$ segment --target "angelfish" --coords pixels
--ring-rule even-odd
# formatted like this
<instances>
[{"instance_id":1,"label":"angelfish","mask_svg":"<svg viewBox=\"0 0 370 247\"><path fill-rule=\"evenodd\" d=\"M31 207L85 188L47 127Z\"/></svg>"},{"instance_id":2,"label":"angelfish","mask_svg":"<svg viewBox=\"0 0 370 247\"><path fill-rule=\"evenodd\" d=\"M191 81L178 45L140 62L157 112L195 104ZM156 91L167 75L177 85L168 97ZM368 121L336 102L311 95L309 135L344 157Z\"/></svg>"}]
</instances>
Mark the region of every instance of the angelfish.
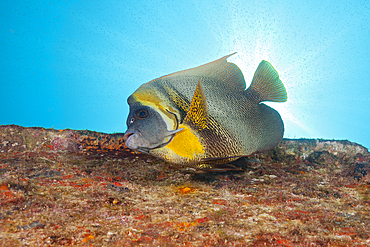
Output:
<instances>
[{"instance_id":1,"label":"angelfish","mask_svg":"<svg viewBox=\"0 0 370 247\"><path fill-rule=\"evenodd\" d=\"M266 60L260 63L255 73L251 84L247 89L243 74L237 65L226 61L232 54L219 59L201 66L167 75L151 81L140 86L128 99L130 109L127 121L127 130L124 135L125 143L128 148L153 155L172 163L196 167L203 169L210 168L215 164L224 164L242 157L274 148L282 139L284 131L283 121L277 111L262 103L263 101L284 102L288 99L286 90L275 69Z\"/></svg>"}]
</instances>

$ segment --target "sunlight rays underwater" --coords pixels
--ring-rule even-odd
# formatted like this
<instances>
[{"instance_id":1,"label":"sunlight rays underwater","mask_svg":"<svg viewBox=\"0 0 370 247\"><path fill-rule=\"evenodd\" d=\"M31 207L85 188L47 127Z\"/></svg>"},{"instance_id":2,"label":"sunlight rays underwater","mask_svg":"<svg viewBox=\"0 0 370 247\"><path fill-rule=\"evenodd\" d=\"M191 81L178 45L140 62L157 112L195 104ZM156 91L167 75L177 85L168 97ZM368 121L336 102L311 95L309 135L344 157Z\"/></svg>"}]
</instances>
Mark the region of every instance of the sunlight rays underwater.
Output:
<instances>
[{"instance_id":1,"label":"sunlight rays underwater","mask_svg":"<svg viewBox=\"0 0 370 247\"><path fill-rule=\"evenodd\" d=\"M268 1L256 3L252 8L245 7L244 3L236 1L230 4L228 10L230 14L230 25L224 34L219 36L224 50L237 51L236 55L230 57L229 61L236 63L242 70L247 84L251 82L255 70L261 60L267 60L276 68L288 92L288 101L284 103L266 103L279 111L285 123L285 137L334 138L351 139L345 128L352 128L343 124L342 118L346 115L353 115L356 109L346 111L337 100L346 99L347 85L340 84L355 73L339 66L349 63L342 57L340 61L337 56L346 45L356 42L353 30L361 28L369 18L358 13L365 5L340 5L330 2L318 3L314 6L295 6L278 3L274 5ZM333 111L343 111L343 114L333 114ZM332 69L338 67L338 72ZM368 114L370 109L364 109ZM219 29L220 34L225 32ZM209 12L213 12L210 7Z\"/></svg>"}]
</instances>

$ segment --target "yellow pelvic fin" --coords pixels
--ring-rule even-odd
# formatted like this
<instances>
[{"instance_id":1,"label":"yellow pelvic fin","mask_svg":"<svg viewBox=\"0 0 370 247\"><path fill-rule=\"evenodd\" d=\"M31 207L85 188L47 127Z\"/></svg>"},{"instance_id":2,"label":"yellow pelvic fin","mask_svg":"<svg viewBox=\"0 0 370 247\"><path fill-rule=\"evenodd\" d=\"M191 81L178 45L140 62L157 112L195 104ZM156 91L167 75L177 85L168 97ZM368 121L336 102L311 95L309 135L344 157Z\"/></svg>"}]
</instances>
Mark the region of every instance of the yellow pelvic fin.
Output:
<instances>
[{"instance_id":1,"label":"yellow pelvic fin","mask_svg":"<svg viewBox=\"0 0 370 247\"><path fill-rule=\"evenodd\" d=\"M206 99L205 95L200 82L198 82L196 89L191 102L190 107L186 116L183 122L189 124L189 125L194 127L199 130L203 130L203 129L207 128L208 116L208 111Z\"/></svg>"},{"instance_id":2,"label":"yellow pelvic fin","mask_svg":"<svg viewBox=\"0 0 370 247\"><path fill-rule=\"evenodd\" d=\"M195 158L197 156L201 155L205 152L201 143L200 142L199 138L194 134L191 131L188 127L182 124L180 124L179 128L183 128L183 130L176 134L171 142L167 145L165 146L168 148L178 155L184 158L187 158L187 160Z\"/></svg>"}]
</instances>

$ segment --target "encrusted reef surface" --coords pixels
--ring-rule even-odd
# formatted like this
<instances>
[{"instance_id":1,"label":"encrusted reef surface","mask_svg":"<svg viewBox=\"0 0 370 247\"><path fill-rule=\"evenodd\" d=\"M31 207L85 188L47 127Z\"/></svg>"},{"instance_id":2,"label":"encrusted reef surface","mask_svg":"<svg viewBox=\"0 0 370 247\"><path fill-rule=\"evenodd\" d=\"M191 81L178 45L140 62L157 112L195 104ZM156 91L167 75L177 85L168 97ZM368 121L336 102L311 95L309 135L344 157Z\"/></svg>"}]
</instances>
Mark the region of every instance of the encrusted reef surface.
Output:
<instances>
[{"instance_id":1,"label":"encrusted reef surface","mask_svg":"<svg viewBox=\"0 0 370 247\"><path fill-rule=\"evenodd\" d=\"M124 145L122 135L98 133L90 131L31 128L10 125L0 127L0 246L59 246L63 245L88 246L370 246L370 155L367 149L357 144L346 141L294 139L285 139L273 150L241 159L234 163L242 171L215 172L201 173L161 161L149 156L129 151Z\"/></svg>"}]
</instances>

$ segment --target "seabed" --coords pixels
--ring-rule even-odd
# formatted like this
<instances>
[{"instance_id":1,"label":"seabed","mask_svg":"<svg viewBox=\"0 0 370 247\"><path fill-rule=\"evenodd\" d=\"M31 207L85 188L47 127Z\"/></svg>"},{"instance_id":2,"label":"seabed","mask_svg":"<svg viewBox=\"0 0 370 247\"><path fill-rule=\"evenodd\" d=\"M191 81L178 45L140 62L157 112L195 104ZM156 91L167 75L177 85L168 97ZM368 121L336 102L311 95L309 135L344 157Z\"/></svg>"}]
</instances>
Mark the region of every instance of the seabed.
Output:
<instances>
[{"instance_id":1,"label":"seabed","mask_svg":"<svg viewBox=\"0 0 370 247\"><path fill-rule=\"evenodd\" d=\"M0 127L0 246L57 246L64 245L87 246L370 246L370 155L367 149L357 144L346 141L307 139L285 139L273 150L238 160L234 164L240 171L198 173L193 170L167 163L149 156L130 151L124 145L122 135L98 133L90 131L31 128L9 125Z\"/></svg>"}]
</instances>

